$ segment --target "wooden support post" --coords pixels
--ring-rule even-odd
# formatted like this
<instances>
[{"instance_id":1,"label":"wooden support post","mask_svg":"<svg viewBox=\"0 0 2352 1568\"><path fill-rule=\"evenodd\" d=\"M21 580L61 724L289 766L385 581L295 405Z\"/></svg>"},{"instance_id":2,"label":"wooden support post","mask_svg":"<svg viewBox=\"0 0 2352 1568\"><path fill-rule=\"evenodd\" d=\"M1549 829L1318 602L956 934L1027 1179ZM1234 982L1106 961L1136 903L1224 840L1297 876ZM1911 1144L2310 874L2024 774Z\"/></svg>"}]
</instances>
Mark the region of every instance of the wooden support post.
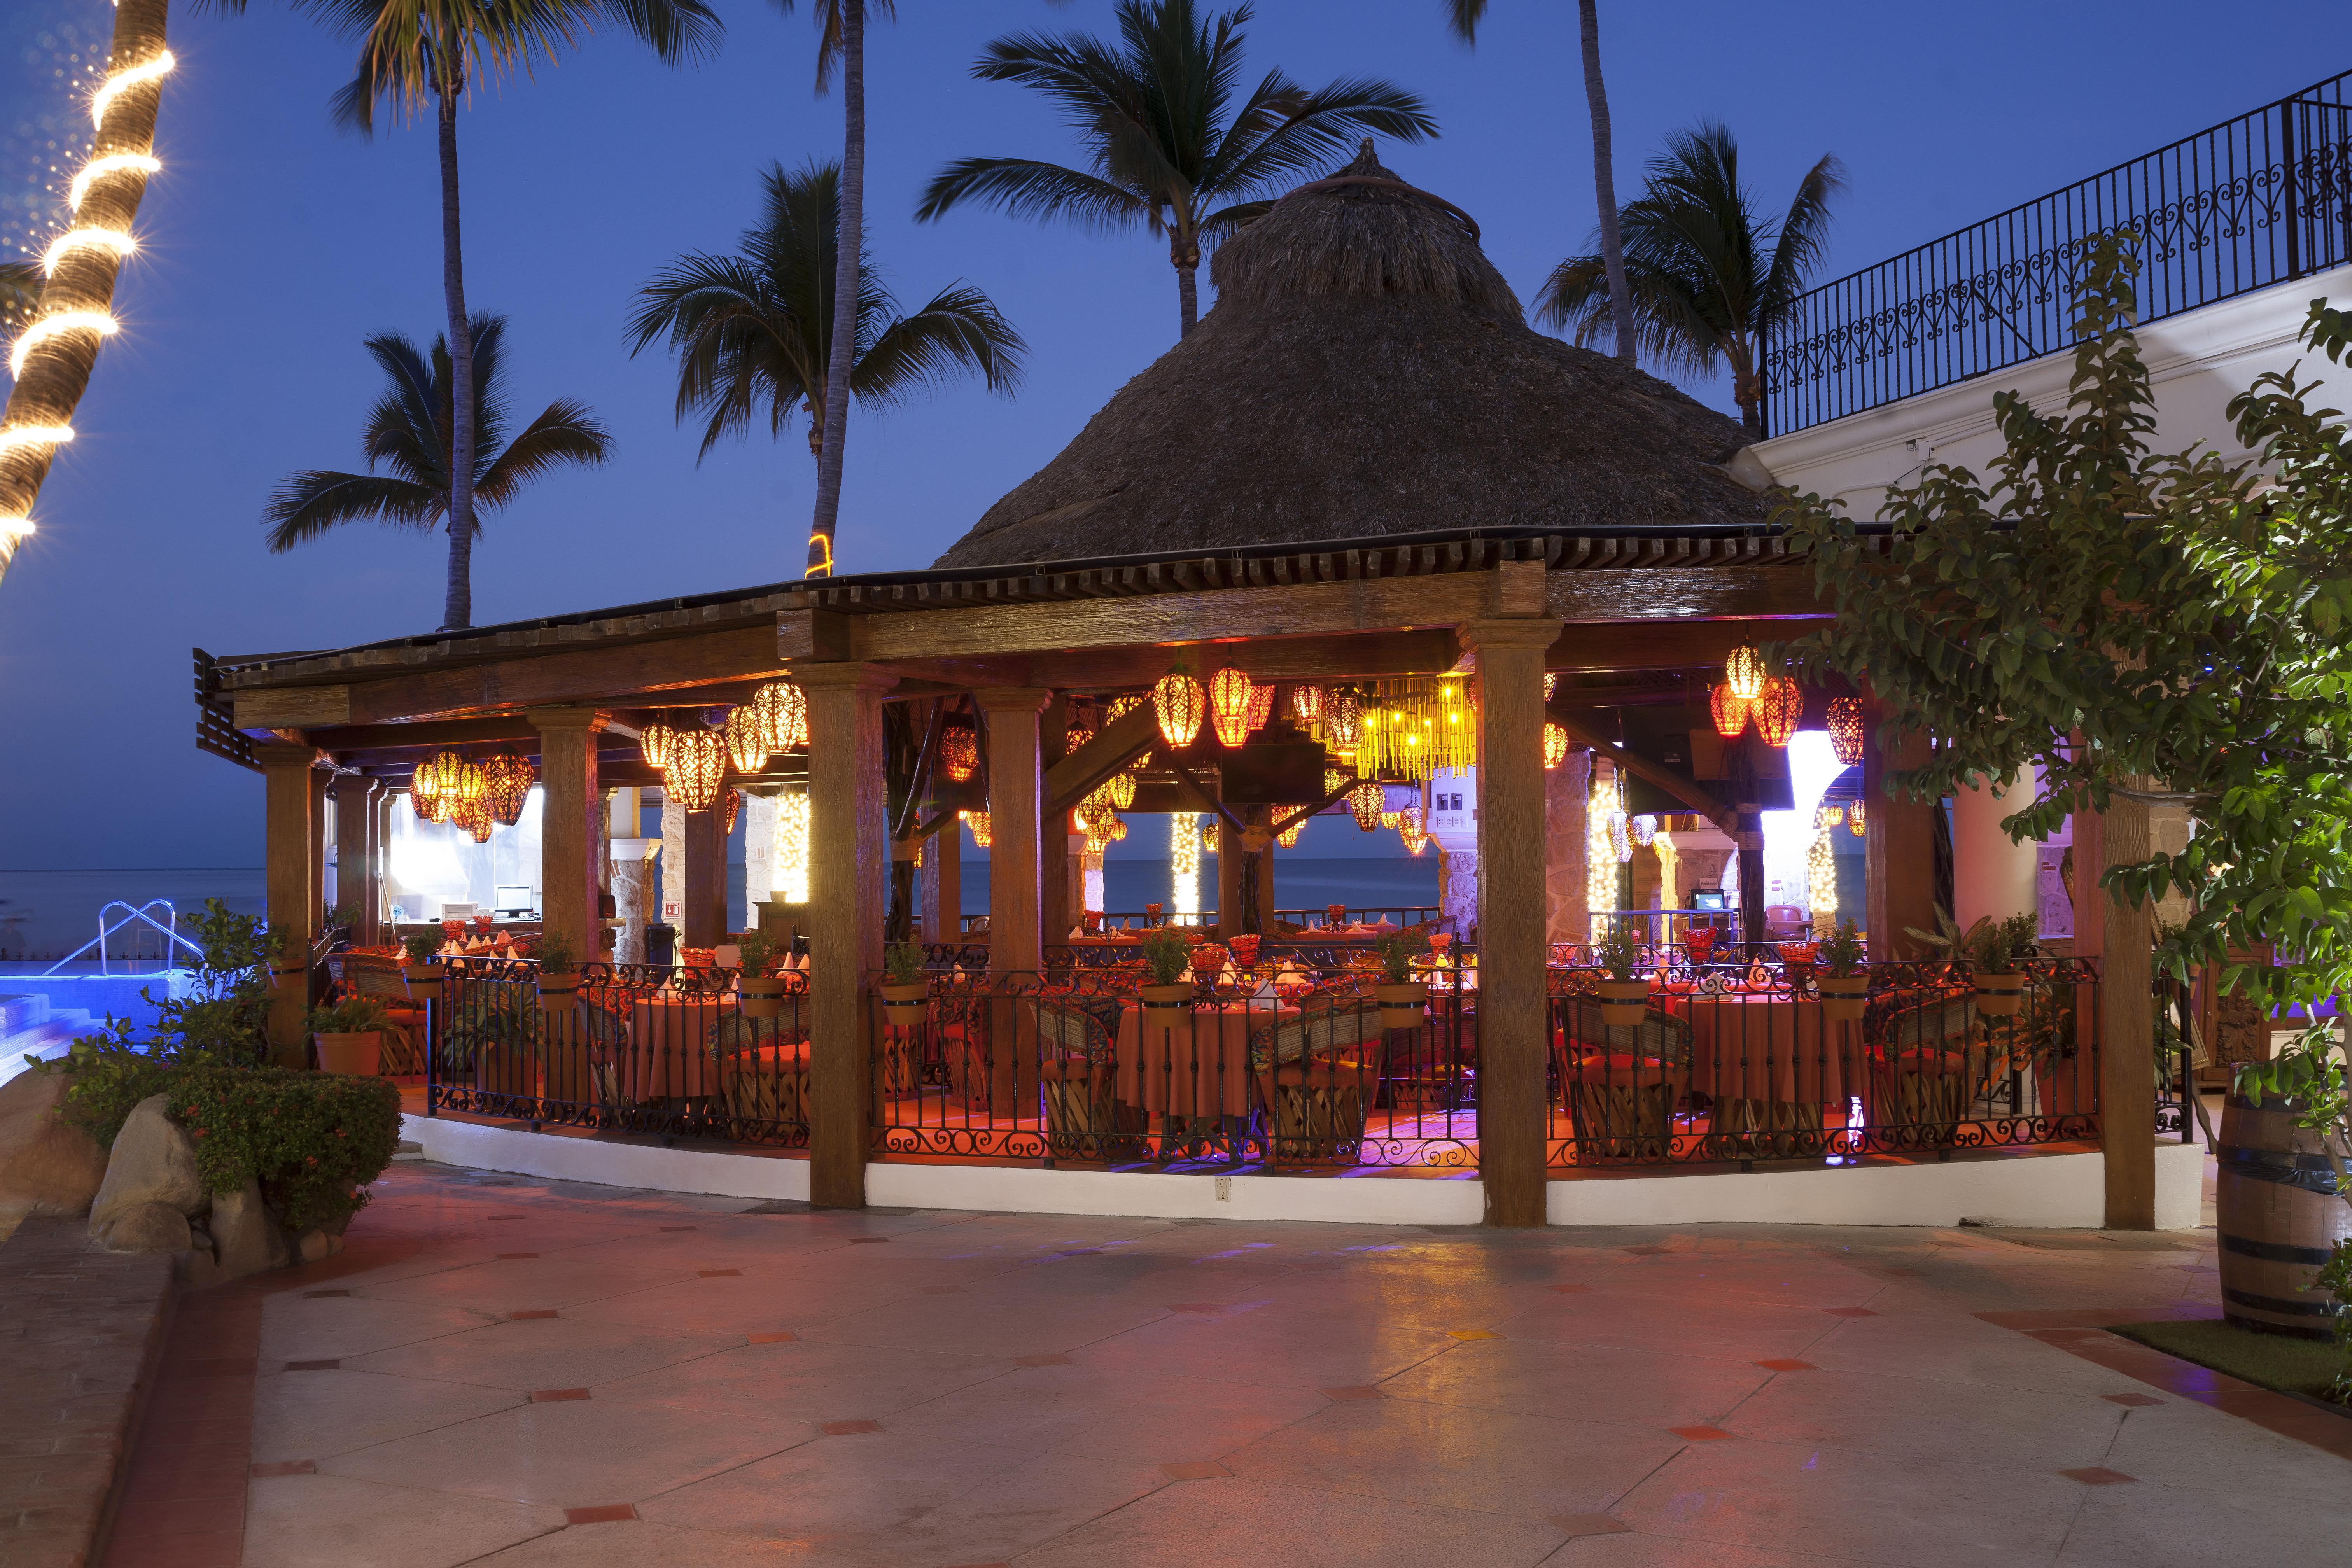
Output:
<instances>
[{"instance_id":1,"label":"wooden support post","mask_svg":"<svg viewBox=\"0 0 2352 1568\"><path fill-rule=\"evenodd\" d=\"M1218 917L1216 932L1224 941L1245 931L1243 888L1246 859L1239 833L1221 814L1213 820L1217 844L1215 876Z\"/></svg>"},{"instance_id":2,"label":"wooden support post","mask_svg":"<svg viewBox=\"0 0 2352 1568\"><path fill-rule=\"evenodd\" d=\"M377 786L373 780L345 776L337 778L333 788L337 870L334 904L356 910L350 938L356 946L374 945L376 891L370 831L374 818L373 795Z\"/></svg>"},{"instance_id":3,"label":"wooden support post","mask_svg":"<svg viewBox=\"0 0 2352 1568\"><path fill-rule=\"evenodd\" d=\"M1068 931L1079 923L1083 897L1074 899L1071 888L1075 860L1069 810L1054 811L1044 791L1042 772L1037 803L1039 871L1038 922L1044 944L1066 942ZM1068 706L1065 696L1051 694L1039 719L1038 743L1041 768L1062 757L1068 731Z\"/></svg>"},{"instance_id":4,"label":"wooden support post","mask_svg":"<svg viewBox=\"0 0 2352 1568\"><path fill-rule=\"evenodd\" d=\"M809 1093L811 1203L822 1207L862 1207L866 1202L865 1166L870 1142L871 1046L881 1025L870 1016L883 955L884 894L889 865L881 698L897 678L861 664L802 666L794 674L809 700L810 889L809 904L811 1062Z\"/></svg>"},{"instance_id":5,"label":"wooden support post","mask_svg":"<svg viewBox=\"0 0 2352 1568\"><path fill-rule=\"evenodd\" d=\"M961 941L962 895L961 872L964 830L960 816L947 821L927 845L921 874L924 880L928 941L949 943Z\"/></svg>"},{"instance_id":6,"label":"wooden support post","mask_svg":"<svg viewBox=\"0 0 2352 1568\"><path fill-rule=\"evenodd\" d=\"M310 856L310 884L313 931L324 931L327 904L325 894L325 837L329 815L330 786L336 775L327 771L314 769L310 781L311 792L310 814L313 850Z\"/></svg>"},{"instance_id":7,"label":"wooden support post","mask_svg":"<svg viewBox=\"0 0 2352 1568\"><path fill-rule=\"evenodd\" d=\"M2095 960L2099 972L2098 1079L2105 1181L2105 1226L2121 1231L2155 1228L2155 1108L2152 916L2147 905L2125 906L2099 884L2105 868L2143 861L2149 852L2149 807L2115 796L2105 813L2076 812L2073 816L2076 906L2074 955ZM2145 788L2145 779L2124 782Z\"/></svg>"},{"instance_id":8,"label":"wooden support post","mask_svg":"<svg viewBox=\"0 0 2352 1568\"><path fill-rule=\"evenodd\" d=\"M1936 931L1934 816L1940 804L1886 793L1883 784L1890 773L1918 765L1927 760L1925 737L1906 734L1891 751L1878 743L1875 704L1867 717L1869 741L1865 749L1862 798L1865 807L1865 915L1871 959L1884 961L1908 955L1920 945L1906 934L1907 929Z\"/></svg>"},{"instance_id":9,"label":"wooden support post","mask_svg":"<svg viewBox=\"0 0 2352 1568\"><path fill-rule=\"evenodd\" d=\"M990 811L992 838L989 853L991 971L1001 975L1036 972L1041 966L1044 934L1040 883L1047 868L1042 848L1052 849L1051 873L1057 881L1066 875L1066 830L1040 843L1043 773L1040 747L1040 716L1051 694L1035 687L982 689L973 695L987 721ZM1010 1114L1036 1077L1034 1010L1011 1001L1001 1001L992 1018L992 1039L997 1043L991 1067L992 1104L1000 1114Z\"/></svg>"},{"instance_id":10,"label":"wooden support post","mask_svg":"<svg viewBox=\"0 0 2352 1568\"><path fill-rule=\"evenodd\" d=\"M727 931L727 837L725 833L723 802L715 802L709 810L684 814L684 887L680 944L686 948L709 949L726 942Z\"/></svg>"},{"instance_id":11,"label":"wooden support post","mask_svg":"<svg viewBox=\"0 0 2352 1568\"><path fill-rule=\"evenodd\" d=\"M1267 847L1255 855L1255 923L1249 929L1270 935L1275 930L1276 903L1275 887L1276 849L1270 839ZM1249 808L1244 814L1246 821L1254 825L1269 826L1279 816L1279 808L1260 805Z\"/></svg>"},{"instance_id":12,"label":"wooden support post","mask_svg":"<svg viewBox=\"0 0 2352 1568\"><path fill-rule=\"evenodd\" d=\"M1487 1225L1538 1227L1547 1222L1549 1005L1546 982L1545 780L1542 762L1544 655L1560 627L1558 622L1528 619L1468 622L1456 628L1461 644L1475 658L1481 692L1477 825L1478 890L1478 1131Z\"/></svg>"},{"instance_id":13,"label":"wooden support post","mask_svg":"<svg viewBox=\"0 0 2352 1568\"><path fill-rule=\"evenodd\" d=\"M600 960L600 814L603 804L597 778L597 733L606 727L609 716L588 708L547 708L528 710L528 719L540 734L541 806L541 907L543 930L568 936L583 962Z\"/></svg>"},{"instance_id":14,"label":"wooden support post","mask_svg":"<svg viewBox=\"0 0 2352 1568\"><path fill-rule=\"evenodd\" d=\"M314 889L313 862L320 855L313 776L316 751L306 745L264 745L255 748L266 778L265 889L268 923L281 942L279 955L271 964L272 999L265 1032L273 1063L299 1068L306 1064L306 1021L309 1006L309 959L320 910Z\"/></svg>"}]
</instances>

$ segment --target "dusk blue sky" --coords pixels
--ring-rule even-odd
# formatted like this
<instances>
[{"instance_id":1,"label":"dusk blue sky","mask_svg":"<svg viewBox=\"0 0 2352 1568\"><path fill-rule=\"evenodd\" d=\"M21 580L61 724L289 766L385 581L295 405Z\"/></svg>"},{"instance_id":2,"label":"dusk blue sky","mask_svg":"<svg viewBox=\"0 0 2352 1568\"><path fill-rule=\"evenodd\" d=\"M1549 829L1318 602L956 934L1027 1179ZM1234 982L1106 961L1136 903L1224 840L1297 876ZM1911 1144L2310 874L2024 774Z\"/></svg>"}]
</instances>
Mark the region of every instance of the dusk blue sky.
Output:
<instances>
[{"instance_id":1,"label":"dusk blue sky","mask_svg":"<svg viewBox=\"0 0 2352 1568\"><path fill-rule=\"evenodd\" d=\"M264 553L258 513L275 481L300 467L358 467L357 436L378 384L361 340L394 329L428 342L442 321L436 168L429 128L355 140L330 128L325 100L349 75L353 47L264 0L236 19L175 9L159 153L111 341L39 509L40 528L0 589L0 868L258 865L261 781L194 750L189 647L229 654L341 647L432 628L440 610L444 541L363 526L286 557ZM839 100L813 96L814 29L764 4L720 0L730 33L715 62L673 72L620 36L473 104L461 124L470 303L506 314L519 423L558 395L587 401L618 437L613 465L548 480L489 524L476 554L475 616L481 624L780 580L798 573L814 475L800 432L725 447L698 467L695 436L673 426L670 363L625 353L621 321L634 289L680 249L726 247L753 215L761 169L838 152ZM1722 4L1602 4L1621 193L1667 130L1714 116L1735 130L1750 182L1774 205L1822 153L1848 166L1828 277L1863 266L2352 66L2341 3ZM966 73L984 42L1012 29L1107 29L1108 0L904 0L870 37L868 206L874 248L906 303L961 277L990 292L1033 344L1028 384L1013 402L966 389L852 425L839 557L844 571L920 567L1063 446L1117 387L1174 342L1178 308L1164 245L966 213L920 227L910 217L920 184L949 158L980 152L1072 158L1071 142L1044 103ZM1433 144L1382 149L1387 163L1476 216L1491 256L1525 299L1591 226L1591 158L1570 0L1497 0L1475 53L1448 36L1441 0L1265 0L1251 29L1249 64L1319 83L1339 75L1384 75L1425 95L1444 132ZM0 27L0 240L14 246L45 198L44 121L85 125L51 71L72 30L104 38L106 0L9 0ZM1727 408L1727 381L1691 388Z\"/></svg>"}]
</instances>

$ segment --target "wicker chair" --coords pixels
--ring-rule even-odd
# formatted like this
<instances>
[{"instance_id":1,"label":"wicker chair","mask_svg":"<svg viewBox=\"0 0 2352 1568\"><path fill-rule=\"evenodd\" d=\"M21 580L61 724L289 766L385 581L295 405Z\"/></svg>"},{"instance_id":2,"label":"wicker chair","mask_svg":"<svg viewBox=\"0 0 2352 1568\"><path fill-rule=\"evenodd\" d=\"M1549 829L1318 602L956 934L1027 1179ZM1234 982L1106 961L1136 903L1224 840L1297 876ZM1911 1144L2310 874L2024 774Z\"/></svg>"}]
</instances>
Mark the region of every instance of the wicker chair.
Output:
<instances>
[{"instance_id":1,"label":"wicker chair","mask_svg":"<svg viewBox=\"0 0 2352 1568\"><path fill-rule=\"evenodd\" d=\"M1056 1158L1119 1160L1135 1157L1148 1120L1141 1109L1118 1100L1115 1094L1115 1043L1123 1001L1113 995L1039 997L1034 1002L1042 1058L1039 1074L1049 1144Z\"/></svg>"},{"instance_id":2,"label":"wicker chair","mask_svg":"<svg viewBox=\"0 0 2352 1568\"><path fill-rule=\"evenodd\" d=\"M582 1026L588 1057L589 1078L594 1102L598 1109L615 1111L628 1109L632 1102L624 1098L619 1079L619 1064L626 1052L629 1036L627 1021L597 1003L583 1000L581 1008Z\"/></svg>"},{"instance_id":3,"label":"wicker chair","mask_svg":"<svg viewBox=\"0 0 2352 1568\"><path fill-rule=\"evenodd\" d=\"M1367 999L1353 1005L1312 1006L1300 1016L1263 1026L1252 1035L1250 1056L1271 1130L1269 1154L1275 1161L1351 1161L1360 1153L1369 1112L1381 1085L1385 1036L1376 1009Z\"/></svg>"},{"instance_id":4,"label":"wicker chair","mask_svg":"<svg viewBox=\"0 0 2352 1568\"><path fill-rule=\"evenodd\" d=\"M1689 1021L1653 1008L1637 1026L1605 1026L1597 999L1566 998L1567 1034L1553 1045L1554 1067L1574 1131L1578 1163L1663 1160L1671 1150L1674 1109L1689 1088L1692 1037Z\"/></svg>"},{"instance_id":5,"label":"wicker chair","mask_svg":"<svg viewBox=\"0 0 2352 1568\"><path fill-rule=\"evenodd\" d=\"M1971 994L1924 989L1893 993L1874 1008L1864 1027L1871 1054L1873 1094L1870 1122L1895 1142L1938 1148L1950 1146L1984 1076L1988 1052L1978 1037L1976 1004Z\"/></svg>"}]
</instances>

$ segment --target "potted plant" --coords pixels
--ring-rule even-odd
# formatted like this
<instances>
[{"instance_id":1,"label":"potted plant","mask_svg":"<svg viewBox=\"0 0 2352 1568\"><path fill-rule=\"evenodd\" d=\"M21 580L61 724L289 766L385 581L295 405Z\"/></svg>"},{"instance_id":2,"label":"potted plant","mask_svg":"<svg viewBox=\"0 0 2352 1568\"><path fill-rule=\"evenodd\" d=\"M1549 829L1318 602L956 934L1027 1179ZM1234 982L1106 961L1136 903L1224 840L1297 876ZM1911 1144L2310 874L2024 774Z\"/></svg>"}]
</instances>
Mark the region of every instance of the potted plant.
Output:
<instances>
[{"instance_id":1,"label":"potted plant","mask_svg":"<svg viewBox=\"0 0 2352 1568\"><path fill-rule=\"evenodd\" d=\"M1143 1026L1148 1028L1172 1028L1178 1026L1194 990L1189 976L1191 967L1190 946L1179 930L1162 926L1141 944L1140 958L1149 981L1139 987L1143 1011Z\"/></svg>"},{"instance_id":2,"label":"potted plant","mask_svg":"<svg viewBox=\"0 0 2352 1568\"><path fill-rule=\"evenodd\" d=\"M1643 1023L1651 983L1646 975L1639 973L1644 956L1643 943L1629 923L1616 923L1592 949L1594 959L1604 973L1595 985L1601 997L1600 1009L1604 1026L1632 1026Z\"/></svg>"},{"instance_id":3,"label":"potted plant","mask_svg":"<svg viewBox=\"0 0 2352 1568\"><path fill-rule=\"evenodd\" d=\"M419 931L407 936L403 942L404 956L403 975L411 998L420 1003L438 1000L442 993L443 971L435 960L443 941L436 931Z\"/></svg>"},{"instance_id":4,"label":"potted plant","mask_svg":"<svg viewBox=\"0 0 2352 1568\"><path fill-rule=\"evenodd\" d=\"M744 1016L756 1019L772 1019L780 1015L788 982L767 973L779 955L777 940L763 929L746 932L740 942L740 1009Z\"/></svg>"},{"instance_id":5,"label":"potted plant","mask_svg":"<svg viewBox=\"0 0 2352 1568\"><path fill-rule=\"evenodd\" d=\"M1413 962L1423 950L1417 942L1400 934L1383 939L1378 949L1383 978L1374 986L1384 1029L1415 1028L1421 1025L1429 988L1427 982L1417 975Z\"/></svg>"},{"instance_id":6,"label":"potted plant","mask_svg":"<svg viewBox=\"0 0 2352 1568\"><path fill-rule=\"evenodd\" d=\"M1998 921L1981 916L1964 931L1947 915L1938 910L1938 930L1933 933L1906 927L1909 934L1968 963L1979 1016L2010 1016L2020 1012L2026 981L2019 961L2034 956L2036 921L2031 913L2018 913Z\"/></svg>"},{"instance_id":7,"label":"potted plant","mask_svg":"<svg viewBox=\"0 0 2352 1568\"><path fill-rule=\"evenodd\" d=\"M886 1024L892 1028L914 1029L920 1026L926 1016L929 986L919 947L908 940L888 944L885 953L885 978L878 986L886 1010Z\"/></svg>"},{"instance_id":8,"label":"potted plant","mask_svg":"<svg viewBox=\"0 0 2352 1568\"><path fill-rule=\"evenodd\" d=\"M1821 996L1825 1018L1832 1022L1858 1022L1865 1012L1868 977L1864 965L1865 949L1853 920L1841 921L1832 933L1818 943L1817 961L1822 968L1814 981Z\"/></svg>"},{"instance_id":9,"label":"potted plant","mask_svg":"<svg viewBox=\"0 0 2352 1568\"><path fill-rule=\"evenodd\" d=\"M579 952L569 933L554 927L545 928L535 947L534 955L540 966L539 989L542 1010L558 1009L572 1004L579 983Z\"/></svg>"},{"instance_id":10,"label":"potted plant","mask_svg":"<svg viewBox=\"0 0 2352 1568\"><path fill-rule=\"evenodd\" d=\"M316 1045L320 1070L326 1073L366 1077L379 1076L381 1058L381 1029L388 1018L384 1006L373 997L355 996L326 1007L313 1008L306 1020Z\"/></svg>"}]
</instances>

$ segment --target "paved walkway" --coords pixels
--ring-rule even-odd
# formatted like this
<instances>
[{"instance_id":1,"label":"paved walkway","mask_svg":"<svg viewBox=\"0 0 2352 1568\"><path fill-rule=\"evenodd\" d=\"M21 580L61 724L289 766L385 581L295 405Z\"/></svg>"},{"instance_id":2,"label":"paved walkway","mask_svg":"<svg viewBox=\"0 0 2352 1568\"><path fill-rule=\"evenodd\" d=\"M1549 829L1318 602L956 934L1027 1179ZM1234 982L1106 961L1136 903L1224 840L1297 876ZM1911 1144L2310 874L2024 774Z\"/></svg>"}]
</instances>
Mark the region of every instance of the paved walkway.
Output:
<instances>
[{"instance_id":1,"label":"paved walkway","mask_svg":"<svg viewBox=\"0 0 2352 1568\"><path fill-rule=\"evenodd\" d=\"M261 1299L244 1563L671 1568L788 1563L819 1568L1041 1568L1563 1564L1572 1568L1831 1568L1840 1565L2336 1562L2352 1532L2352 1462L2201 1403L2200 1375L2169 1379L2069 1323L2217 1312L2210 1232L2168 1237L1741 1226L1533 1233L921 1213L835 1214L399 1164L353 1229L353 1251Z\"/></svg>"}]
</instances>

